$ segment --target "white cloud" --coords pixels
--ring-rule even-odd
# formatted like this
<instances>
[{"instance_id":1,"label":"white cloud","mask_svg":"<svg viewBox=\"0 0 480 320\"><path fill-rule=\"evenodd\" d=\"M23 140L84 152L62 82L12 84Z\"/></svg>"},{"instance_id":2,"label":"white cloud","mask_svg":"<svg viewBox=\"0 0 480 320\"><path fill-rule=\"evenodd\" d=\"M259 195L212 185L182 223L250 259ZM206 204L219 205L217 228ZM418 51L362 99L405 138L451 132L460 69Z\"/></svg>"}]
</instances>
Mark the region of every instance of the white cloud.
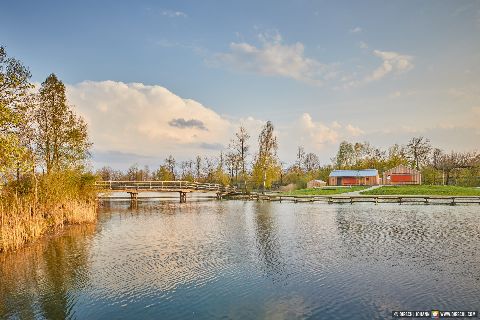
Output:
<instances>
[{"instance_id":1,"label":"white cloud","mask_svg":"<svg viewBox=\"0 0 480 320\"><path fill-rule=\"evenodd\" d=\"M233 123L196 101L189 99L183 99L161 86L151 86L138 83L126 83L111 81L94 82L89 80L75 85L67 85L68 100L75 105L78 111L86 120L89 126L91 138L94 143L94 149L102 151L119 151L147 156L159 156L163 157L170 152L178 152L181 156L193 152L201 152L206 146L221 145L227 144L232 129Z\"/></svg>"},{"instance_id":2,"label":"white cloud","mask_svg":"<svg viewBox=\"0 0 480 320\"><path fill-rule=\"evenodd\" d=\"M319 122L314 122L312 118L309 113L304 113L298 121L299 130L302 134L304 141L308 140L312 142L317 145L321 145L325 143L336 143L339 137L339 133L337 132L339 124L337 122L335 128L329 127Z\"/></svg>"},{"instance_id":3,"label":"white cloud","mask_svg":"<svg viewBox=\"0 0 480 320\"><path fill-rule=\"evenodd\" d=\"M329 126L319 121L315 121L309 113L303 113L299 118L290 125L282 128L279 135L280 146L279 150L280 156L284 159L291 159L292 152L297 146L302 145L310 152L324 153L327 152L333 154L339 142L344 139L353 139L364 134L363 130L350 124L344 125L334 120Z\"/></svg>"},{"instance_id":4,"label":"white cloud","mask_svg":"<svg viewBox=\"0 0 480 320\"><path fill-rule=\"evenodd\" d=\"M350 124L348 124L345 128L346 130L351 136L356 137L364 134L365 132L361 129Z\"/></svg>"},{"instance_id":5,"label":"white cloud","mask_svg":"<svg viewBox=\"0 0 480 320\"><path fill-rule=\"evenodd\" d=\"M146 85L139 83L127 83L111 81L86 81L73 85L67 85L68 100L75 106L76 112L84 117L88 124L90 137L94 145L93 150L95 167L109 165L124 169L133 163L146 164L157 167L170 153L180 160L193 159L196 155L209 156L218 156L219 152L227 147L240 125L244 126L250 134L251 158L257 150L257 137L265 121L251 117L238 119L222 115L194 100L181 98L163 87L155 85ZM285 161L291 161L292 151L299 145L303 145L312 152L334 152L340 139L353 138L364 134L363 130L350 124L343 124L336 121L326 124L314 120L308 113L304 113L290 124L274 123L279 139L281 158Z\"/></svg>"},{"instance_id":6,"label":"white cloud","mask_svg":"<svg viewBox=\"0 0 480 320\"><path fill-rule=\"evenodd\" d=\"M160 13L161 15L166 16L170 18L174 18L179 17L185 18L188 17L187 14L181 11L167 10L162 10Z\"/></svg>"},{"instance_id":7,"label":"white cloud","mask_svg":"<svg viewBox=\"0 0 480 320\"><path fill-rule=\"evenodd\" d=\"M366 49L368 48L368 44L362 41L360 41L359 46L361 49Z\"/></svg>"},{"instance_id":8,"label":"white cloud","mask_svg":"<svg viewBox=\"0 0 480 320\"><path fill-rule=\"evenodd\" d=\"M362 28L361 28L357 26L357 27L350 29L350 33L360 33L362 30Z\"/></svg>"},{"instance_id":9,"label":"white cloud","mask_svg":"<svg viewBox=\"0 0 480 320\"><path fill-rule=\"evenodd\" d=\"M263 33L258 36L261 43L260 47L244 42L237 43L233 41L230 45L230 52L216 54L214 59L217 64L226 66L237 70L255 73L268 76L279 76L293 79L313 85L321 85L324 78L332 75L331 68L314 59L306 57L304 53L304 46L300 41L290 45L284 44L281 35L277 32L271 33Z\"/></svg>"},{"instance_id":10,"label":"white cloud","mask_svg":"<svg viewBox=\"0 0 480 320\"><path fill-rule=\"evenodd\" d=\"M388 51L384 51L374 50L373 54L383 60L383 64L375 70L365 79L367 82L379 80L380 79L391 73L402 73L411 70L414 66L412 62L413 58L412 56L400 54L396 52Z\"/></svg>"}]
</instances>

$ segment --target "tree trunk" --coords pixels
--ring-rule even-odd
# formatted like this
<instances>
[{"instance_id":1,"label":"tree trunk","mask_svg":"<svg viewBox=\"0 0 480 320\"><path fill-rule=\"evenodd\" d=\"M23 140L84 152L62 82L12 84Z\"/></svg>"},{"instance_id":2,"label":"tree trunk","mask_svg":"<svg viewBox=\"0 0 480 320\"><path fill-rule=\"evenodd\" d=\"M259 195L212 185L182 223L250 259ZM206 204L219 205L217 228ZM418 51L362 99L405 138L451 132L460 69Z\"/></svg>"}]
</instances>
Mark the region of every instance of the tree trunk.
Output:
<instances>
[{"instance_id":1,"label":"tree trunk","mask_svg":"<svg viewBox=\"0 0 480 320\"><path fill-rule=\"evenodd\" d=\"M264 195L266 188L266 179L267 175L266 168L264 168L263 181L263 188L262 192Z\"/></svg>"}]
</instances>

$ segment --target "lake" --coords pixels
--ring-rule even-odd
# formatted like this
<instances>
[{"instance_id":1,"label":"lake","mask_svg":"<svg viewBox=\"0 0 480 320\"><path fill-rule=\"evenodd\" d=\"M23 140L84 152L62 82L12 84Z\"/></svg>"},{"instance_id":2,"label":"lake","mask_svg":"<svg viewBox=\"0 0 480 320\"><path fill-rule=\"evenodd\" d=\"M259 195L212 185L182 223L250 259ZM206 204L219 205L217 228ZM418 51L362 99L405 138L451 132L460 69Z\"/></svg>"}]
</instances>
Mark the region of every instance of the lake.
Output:
<instances>
[{"instance_id":1,"label":"lake","mask_svg":"<svg viewBox=\"0 0 480 320\"><path fill-rule=\"evenodd\" d=\"M142 201L133 209L127 201L105 201L99 209L99 221L94 225L73 226L14 253L0 255L0 318L13 319L134 319L373 319L390 318L393 310L408 310L455 309L480 310L480 205L439 205L283 203L200 200L180 204L176 201Z\"/></svg>"}]
</instances>

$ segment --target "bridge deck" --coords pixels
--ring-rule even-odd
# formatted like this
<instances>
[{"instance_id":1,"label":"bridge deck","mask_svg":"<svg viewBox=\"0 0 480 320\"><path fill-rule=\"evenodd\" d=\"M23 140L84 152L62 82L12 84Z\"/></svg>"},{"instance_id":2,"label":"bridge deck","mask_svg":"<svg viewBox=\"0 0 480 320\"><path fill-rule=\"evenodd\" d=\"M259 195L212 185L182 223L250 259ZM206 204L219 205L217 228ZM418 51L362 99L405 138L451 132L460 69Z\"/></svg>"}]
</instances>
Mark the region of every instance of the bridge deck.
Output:
<instances>
[{"instance_id":1,"label":"bridge deck","mask_svg":"<svg viewBox=\"0 0 480 320\"><path fill-rule=\"evenodd\" d=\"M135 193L142 192L178 192L182 193L199 192L208 192L227 193L234 192L237 188L211 183L202 183L186 181L99 181L95 183L96 188L100 190Z\"/></svg>"}]
</instances>

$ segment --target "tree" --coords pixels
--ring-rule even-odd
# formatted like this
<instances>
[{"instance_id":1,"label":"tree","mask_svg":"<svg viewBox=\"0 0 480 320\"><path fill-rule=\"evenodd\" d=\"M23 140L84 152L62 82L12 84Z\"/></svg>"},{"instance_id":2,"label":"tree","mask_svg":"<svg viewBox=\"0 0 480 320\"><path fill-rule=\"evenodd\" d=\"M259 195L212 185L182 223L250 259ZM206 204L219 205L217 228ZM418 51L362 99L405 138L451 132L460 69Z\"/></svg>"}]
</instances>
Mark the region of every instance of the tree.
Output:
<instances>
[{"instance_id":1,"label":"tree","mask_svg":"<svg viewBox=\"0 0 480 320\"><path fill-rule=\"evenodd\" d=\"M123 175L121 171L115 170L110 167L106 166L105 166L98 170L97 169L96 175L100 177L103 181L110 181L121 180L123 179Z\"/></svg>"},{"instance_id":2,"label":"tree","mask_svg":"<svg viewBox=\"0 0 480 320\"><path fill-rule=\"evenodd\" d=\"M38 154L46 168L47 172L73 167L80 167L88 157L91 144L88 139L87 126L83 119L75 114L67 104L65 88L64 84L53 73L41 84L39 103L35 115L36 128L35 139Z\"/></svg>"},{"instance_id":3,"label":"tree","mask_svg":"<svg viewBox=\"0 0 480 320\"><path fill-rule=\"evenodd\" d=\"M202 165L202 159L198 154L195 160L195 177L197 182L199 181L201 177Z\"/></svg>"},{"instance_id":4,"label":"tree","mask_svg":"<svg viewBox=\"0 0 480 320\"><path fill-rule=\"evenodd\" d=\"M432 155L432 166L437 170L441 170L443 178L443 184L450 184L451 180L451 176L456 170L461 169L467 169L472 168L479 164L480 156L474 152L473 153L465 152L455 152L453 151L448 154L444 153L441 149L435 148Z\"/></svg>"},{"instance_id":5,"label":"tree","mask_svg":"<svg viewBox=\"0 0 480 320\"><path fill-rule=\"evenodd\" d=\"M215 160L212 158L205 157L204 159L203 174L202 174L206 182L211 183L213 183L215 179L214 178L216 170Z\"/></svg>"},{"instance_id":6,"label":"tree","mask_svg":"<svg viewBox=\"0 0 480 320\"><path fill-rule=\"evenodd\" d=\"M141 180L139 177L139 171L138 164L134 164L127 170L126 177L128 181L136 181Z\"/></svg>"},{"instance_id":7,"label":"tree","mask_svg":"<svg viewBox=\"0 0 480 320\"><path fill-rule=\"evenodd\" d=\"M310 172L318 168L320 165L319 159L317 155L313 153L310 152L304 156L303 163L303 165L306 171L309 172Z\"/></svg>"},{"instance_id":8,"label":"tree","mask_svg":"<svg viewBox=\"0 0 480 320\"><path fill-rule=\"evenodd\" d=\"M219 156L217 166L213 174L213 181L211 182L218 183L224 185L228 185L230 180L228 175L224 171L224 159L222 151Z\"/></svg>"},{"instance_id":9,"label":"tree","mask_svg":"<svg viewBox=\"0 0 480 320\"><path fill-rule=\"evenodd\" d=\"M245 127L241 126L235 135L235 139L232 142L231 147L233 150L233 154L229 156L228 160L230 165L231 164L235 172L236 179L238 172L238 167L241 166L241 174L243 181L244 186L244 191L246 191L246 181L247 177L246 170L246 158L248 155L249 148L248 141L250 137Z\"/></svg>"},{"instance_id":10,"label":"tree","mask_svg":"<svg viewBox=\"0 0 480 320\"><path fill-rule=\"evenodd\" d=\"M165 160L165 165L168 169L170 172L173 179L174 180L176 179L175 168L176 162L173 156L171 155L169 155Z\"/></svg>"},{"instance_id":11,"label":"tree","mask_svg":"<svg viewBox=\"0 0 480 320\"><path fill-rule=\"evenodd\" d=\"M236 181L237 179L239 163L239 159L234 151L230 151L226 153L225 158L225 164L227 168L230 178L233 181L234 176Z\"/></svg>"},{"instance_id":12,"label":"tree","mask_svg":"<svg viewBox=\"0 0 480 320\"><path fill-rule=\"evenodd\" d=\"M154 175L155 175L156 180L163 181L171 181L175 180L175 179L170 169L170 168L165 165L161 165Z\"/></svg>"},{"instance_id":13,"label":"tree","mask_svg":"<svg viewBox=\"0 0 480 320\"><path fill-rule=\"evenodd\" d=\"M339 149L336 156L332 159L336 168L339 169L347 169L351 168L354 164L355 152L354 146L350 143L346 141L342 141L339 146Z\"/></svg>"},{"instance_id":14,"label":"tree","mask_svg":"<svg viewBox=\"0 0 480 320\"><path fill-rule=\"evenodd\" d=\"M192 181L194 180L193 169L193 161L191 160L187 160L189 161L182 161L180 165L182 173L181 178L181 180L186 181Z\"/></svg>"},{"instance_id":15,"label":"tree","mask_svg":"<svg viewBox=\"0 0 480 320\"><path fill-rule=\"evenodd\" d=\"M297 169L302 170L302 167L304 163L305 155L304 147L302 146L298 146L297 151L296 160L295 165L299 168Z\"/></svg>"},{"instance_id":16,"label":"tree","mask_svg":"<svg viewBox=\"0 0 480 320\"><path fill-rule=\"evenodd\" d=\"M279 168L278 164L277 153L278 145L276 136L274 134L274 128L272 123L268 121L263 128L258 138L259 142L259 150L255 160L254 169L258 180L258 173L261 172L262 178L262 184L263 190L270 186L273 179L275 177L278 175Z\"/></svg>"},{"instance_id":17,"label":"tree","mask_svg":"<svg viewBox=\"0 0 480 320\"><path fill-rule=\"evenodd\" d=\"M395 167L399 165L407 165L408 163L407 154L405 147L397 144L395 144L388 148L388 153L386 161L386 167L387 169Z\"/></svg>"},{"instance_id":18,"label":"tree","mask_svg":"<svg viewBox=\"0 0 480 320\"><path fill-rule=\"evenodd\" d=\"M407 145L407 154L411 161L414 167L418 170L420 170L420 168L427 160L429 155L432 148L429 140L425 138L420 136L421 137L413 137Z\"/></svg>"},{"instance_id":19,"label":"tree","mask_svg":"<svg viewBox=\"0 0 480 320\"><path fill-rule=\"evenodd\" d=\"M0 179L8 179L16 170L18 179L20 171L30 170L33 163L30 141L30 136L26 133L31 133L31 122L28 122L32 103L30 89L34 86L29 82L31 75L28 69L19 61L11 57L7 56L5 48L0 45Z\"/></svg>"}]
</instances>

